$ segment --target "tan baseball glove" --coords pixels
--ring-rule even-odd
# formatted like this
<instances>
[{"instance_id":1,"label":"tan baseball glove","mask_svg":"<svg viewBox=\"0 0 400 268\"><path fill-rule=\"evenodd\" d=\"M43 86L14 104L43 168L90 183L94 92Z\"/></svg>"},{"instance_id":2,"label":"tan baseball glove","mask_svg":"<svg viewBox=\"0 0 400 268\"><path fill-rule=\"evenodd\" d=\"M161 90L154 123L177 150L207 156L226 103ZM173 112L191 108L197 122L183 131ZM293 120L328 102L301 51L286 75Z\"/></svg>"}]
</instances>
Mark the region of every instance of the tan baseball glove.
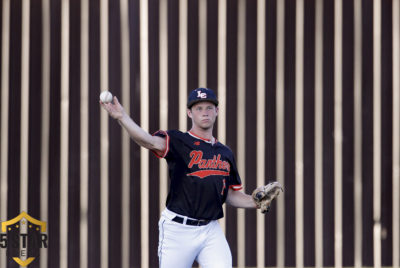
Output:
<instances>
[{"instance_id":1,"label":"tan baseball glove","mask_svg":"<svg viewBox=\"0 0 400 268\"><path fill-rule=\"evenodd\" d=\"M281 184L280 183L275 181L268 184L264 186L259 187L253 191L252 196L257 206L261 211L264 214L269 211L270 205L273 199L274 199L278 196L280 192L283 192L283 188Z\"/></svg>"}]
</instances>

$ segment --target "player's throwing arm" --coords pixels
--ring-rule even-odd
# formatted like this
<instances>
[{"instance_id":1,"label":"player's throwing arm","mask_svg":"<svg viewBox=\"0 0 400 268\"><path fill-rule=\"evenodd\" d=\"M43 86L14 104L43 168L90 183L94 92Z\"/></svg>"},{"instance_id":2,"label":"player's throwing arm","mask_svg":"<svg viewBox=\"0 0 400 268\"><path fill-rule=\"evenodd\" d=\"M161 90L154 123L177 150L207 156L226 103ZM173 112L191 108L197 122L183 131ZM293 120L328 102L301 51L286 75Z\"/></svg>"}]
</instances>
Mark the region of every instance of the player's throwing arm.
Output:
<instances>
[{"instance_id":1,"label":"player's throwing arm","mask_svg":"<svg viewBox=\"0 0 400 268\"><path fill-rule=\"evenodd\" d=\"M155 152L161 152L165 150L165 139L161 137L151 135L134 122L131 117L127 114L122 106L118 100L116 96L112 97L112 95L109 91L105 91L100 94L100 105L108 112L110 116L118 121L122 127L126 129L131 138L139 145Z\"/></svg>"}]
</instances>

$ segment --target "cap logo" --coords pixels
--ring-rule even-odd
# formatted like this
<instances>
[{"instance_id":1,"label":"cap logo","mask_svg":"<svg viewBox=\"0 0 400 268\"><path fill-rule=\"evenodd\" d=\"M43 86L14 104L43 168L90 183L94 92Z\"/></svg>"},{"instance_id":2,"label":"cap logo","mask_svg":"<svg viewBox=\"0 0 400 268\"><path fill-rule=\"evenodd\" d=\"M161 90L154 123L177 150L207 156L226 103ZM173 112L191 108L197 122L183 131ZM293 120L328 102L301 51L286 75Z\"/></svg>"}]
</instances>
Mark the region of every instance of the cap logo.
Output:
<instances>
[{"instance_id":1,"label":"cap logo","mask_svg":"<svg viewBox=\"0 0 400 268\"><path fill-rule=\"evenodd\" d=\"M198 94L197 95L198 98L202 98L203 99L207 98L207 94L205 93L200 92L202 91L197 91Z\"/></svg>"}]
</instances>

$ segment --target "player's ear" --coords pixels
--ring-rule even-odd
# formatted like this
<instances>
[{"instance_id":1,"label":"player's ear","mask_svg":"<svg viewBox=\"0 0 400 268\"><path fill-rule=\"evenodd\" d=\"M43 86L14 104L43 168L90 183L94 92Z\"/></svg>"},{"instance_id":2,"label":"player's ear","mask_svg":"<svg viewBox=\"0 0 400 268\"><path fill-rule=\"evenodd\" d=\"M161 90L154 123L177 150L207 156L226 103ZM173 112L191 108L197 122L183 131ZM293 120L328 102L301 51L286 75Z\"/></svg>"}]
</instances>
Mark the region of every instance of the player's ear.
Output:
<instances>
[{"instance_id":1,"label":"player's ear","mask_svg":"<svg viewBox=\"0 0 400 268\"><path fill-rule=\"evenodd\" d=\"M216 107L216 114L218 117L219 108L220 107Z\"/></svg>"},{"instance_id":2,"label":"player's ear","mask_svg":"<svg viewBox=\"0 0 400 268\"><path fill-rule=\"evenodd\" d=\"M187 114L189 118L193 118L192 117L191 109L187 109Z\"/></svg>"}]
</instances>

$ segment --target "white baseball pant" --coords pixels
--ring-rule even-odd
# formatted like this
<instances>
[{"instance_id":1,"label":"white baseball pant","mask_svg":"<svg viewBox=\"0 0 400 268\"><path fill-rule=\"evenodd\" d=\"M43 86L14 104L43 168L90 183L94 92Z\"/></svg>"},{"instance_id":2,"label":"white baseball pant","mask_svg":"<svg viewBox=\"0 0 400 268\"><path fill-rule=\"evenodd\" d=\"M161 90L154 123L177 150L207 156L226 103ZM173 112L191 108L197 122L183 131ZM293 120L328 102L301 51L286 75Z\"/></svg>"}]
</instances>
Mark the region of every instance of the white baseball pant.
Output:
<instances>
[{"instance_id":1,"label":"white baseball pant","mask_svg":"<svg viewBox=\"0 0 400 268\"><path fill-rule=\"evenodd\" d=\"M166 208L162 213L159 223L159 243L158 247L159 265L160 268L190 268L195 260L200 264L202 268L232 268L232 257L230 249L225 236L217 220L212 221L206 225L200 226L193 226L179 223L171 220L177 216L185 218L184 222L188 219L193 219L174 213Z\"/></svg>"}]
</instances>

